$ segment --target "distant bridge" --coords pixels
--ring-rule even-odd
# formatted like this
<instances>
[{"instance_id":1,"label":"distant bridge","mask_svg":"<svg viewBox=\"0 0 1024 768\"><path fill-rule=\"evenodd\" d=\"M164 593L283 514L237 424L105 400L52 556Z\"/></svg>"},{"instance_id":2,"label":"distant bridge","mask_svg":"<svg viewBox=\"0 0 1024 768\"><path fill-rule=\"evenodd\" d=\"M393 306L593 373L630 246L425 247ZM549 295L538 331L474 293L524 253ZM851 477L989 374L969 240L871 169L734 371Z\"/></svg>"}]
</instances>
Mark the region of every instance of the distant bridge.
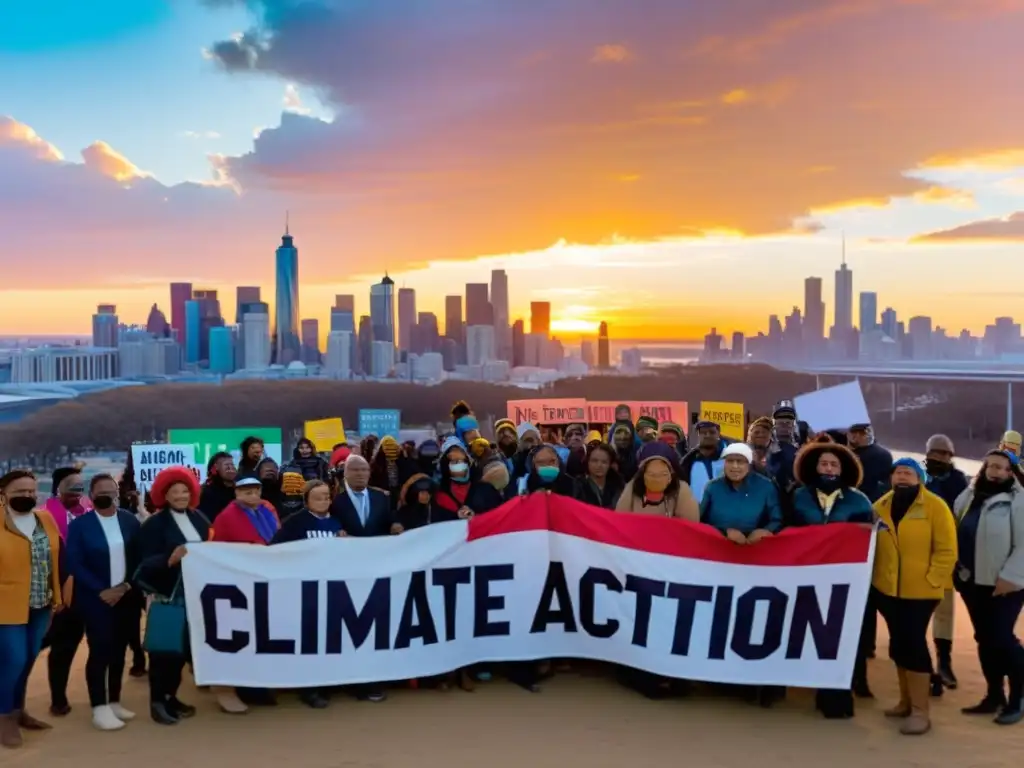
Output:
<instances>
[{"instance_id":1,"label":"distant bridge","mask_svg":"<svg viewBox=\"0 0 1024 768\"><path fill-rule=\"evenodd\" d=\"M898 389L898 380L979 382L1006 384L1006 430L1013 429L1014 411L1013 384L1024 383L1024 369L1019 366L1001 366L997 364L981 364L975 363L953 363L918 366L897 363L886 366L839 364L805 365L775 365L780 370L814 375L816 379L816 389L821 389L821 376L891 380L891 419L895 421L897 411Z\"/></svg>"}]
</instances>

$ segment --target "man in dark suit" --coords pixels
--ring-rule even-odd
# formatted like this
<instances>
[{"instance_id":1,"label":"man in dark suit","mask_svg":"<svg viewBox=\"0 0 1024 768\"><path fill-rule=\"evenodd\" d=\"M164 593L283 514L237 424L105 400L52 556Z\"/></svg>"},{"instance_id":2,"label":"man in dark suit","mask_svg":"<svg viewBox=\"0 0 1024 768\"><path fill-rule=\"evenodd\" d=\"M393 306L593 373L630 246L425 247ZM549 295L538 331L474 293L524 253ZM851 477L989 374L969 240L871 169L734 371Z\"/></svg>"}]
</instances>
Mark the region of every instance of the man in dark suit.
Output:
<instances>
[{"instance_id":1,"label":"man in dark suit","mask_svg":"<svg viewBox=\"0 0 1024 768\"><path fill-rule=\"evenodd\" d=\"M370 468L369 463L362 457L354 453L345 462L343 486L331 505L331 515L341 523L343 536L366 537L396 534L402 532L402 526L395 520L387 494L369 486Z\"/></svg>"},{"instance_id":2,"label":"man in dark suit","mask_svg":"<svg viewBox=\"0 0 1024 768\"><path fill-rule=\"evenodd\" d=\"M370 466L367 460L358 454L353 454L346 458L342 485L331 506L330 513L341 525L341 536L360 537L382 536L401 533L404 529L396 520L386 493L369 487ZM380 686L375 684L365 684L351 687L358 700L380 702L386 700L386 695Z\"/></svg>"}]
</instances>

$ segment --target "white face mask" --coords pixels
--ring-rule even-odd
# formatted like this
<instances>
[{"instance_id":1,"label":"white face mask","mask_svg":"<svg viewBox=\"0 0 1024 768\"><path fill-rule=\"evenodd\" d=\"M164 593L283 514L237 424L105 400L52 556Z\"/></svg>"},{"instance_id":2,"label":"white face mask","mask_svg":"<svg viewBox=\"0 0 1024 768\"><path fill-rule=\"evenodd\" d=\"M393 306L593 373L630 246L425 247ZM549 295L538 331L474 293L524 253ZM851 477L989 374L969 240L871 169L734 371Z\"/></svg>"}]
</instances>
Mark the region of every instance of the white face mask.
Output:
<instances>
[{"instance_id":1,"label":"white face mask","mask_svg":"<svg viewBox=\"0 0 1024 768\"><path fill-rule=\"evenodd\" d=\"M467 473L469 468L468 464L464 462L457 462L449 464L450 473L454 476L461 476Z\"/></svg>"}]
</instances>

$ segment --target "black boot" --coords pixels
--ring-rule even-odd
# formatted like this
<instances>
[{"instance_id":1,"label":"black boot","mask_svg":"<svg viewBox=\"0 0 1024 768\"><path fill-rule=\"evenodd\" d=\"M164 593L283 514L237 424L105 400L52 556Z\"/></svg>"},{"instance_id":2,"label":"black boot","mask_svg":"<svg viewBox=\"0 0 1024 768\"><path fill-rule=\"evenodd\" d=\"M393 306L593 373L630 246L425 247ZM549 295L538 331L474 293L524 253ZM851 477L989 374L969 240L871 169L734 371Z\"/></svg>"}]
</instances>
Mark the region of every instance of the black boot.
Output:
<instances>
[{"instance_id":1,"label":"black boot","mask_svg":"<svg viewBox=\"0 0 1024 768\"><path fill-rule=\"evenodd\" d=\"M151 718L157 723L163 725L176 725L180 719L171 713L164 702L151 702L150 707Z\"/></svg>"},{"instance_id":2,"label":"black boot","mask_svg":"<svg viewBox=\"0 0 1024 768\"><path fill-rule=\"evenodd\" d=\"M1008 703L999 713L994 722L1001 725L1011 725L1024 721L1024 650L1019 645L1005 653L1006 665L1009 681L1009 690Z\"/></svg>"},{"instance_id":3,"label":"black boot","mask_svg":"<svg viewBox=\"0 0 1024 768\"><path fill-rule=\"evenodd\" d=\"M867 699L875 698L868 684L866 649L864 654L859 653L855 661L854 670L851 687L854 695L858 698Z\"/></svg>"},{"instance_id":4,"label":"black boot","mask_svg":"<svg viewBox=\"0 0 1024 768\"><path fill-rule=\"evenodd\" d=\"M951 664L952 640L936 639L935 644L937 656L937 673L941 680L943 686L951 690L955 690L958 685L958 681L953 671Z\"/></svg>"},{"instance_id":5,"label":"black boot","mask_svg":"<svg viewBox=\"0 0 1024 768\"><path fill-rule=\"evenodd\" d=\"M942 677L936 673L932 673L930 680L930 697L942 697L944 690L944 686Z\"/></svg>"},{"instance_id":6,"label":"black boot","mask_svg":"<svg viewBox=\"0 0 1024 768\"><path fill-rule=\"evenodd\" d=\"M993 658L992 652L979 646L978 651L979 662L987 685L987 691L985 697L976 705L962 708L961 713L968 715L991 715L1000 712L1008 703L1004 692L1003 683L1004 676L1000 667L998 658Z\"/></svg>"}]
</instances>

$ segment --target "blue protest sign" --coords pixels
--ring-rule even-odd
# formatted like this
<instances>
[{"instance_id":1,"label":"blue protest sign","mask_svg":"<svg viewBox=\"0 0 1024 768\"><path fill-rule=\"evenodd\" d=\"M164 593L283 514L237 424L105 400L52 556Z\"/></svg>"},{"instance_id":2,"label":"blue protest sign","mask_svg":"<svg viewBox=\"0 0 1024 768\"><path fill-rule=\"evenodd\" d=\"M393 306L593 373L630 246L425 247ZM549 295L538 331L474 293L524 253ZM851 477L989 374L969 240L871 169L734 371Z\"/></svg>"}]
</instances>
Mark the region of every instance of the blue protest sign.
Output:
<instances>
[{"instance_id":1,"label":"blue protest sign","mask_svg":"<svg viewBox=\"0 0 1024 768\"><path fill-rule=\"evenodd\" d=\"M359 434L364 437L371 434L381 437L389 435L397 439L399 435L401 420L401 411L397 409L359 409Z\"/></svg>"}]
</instances>

